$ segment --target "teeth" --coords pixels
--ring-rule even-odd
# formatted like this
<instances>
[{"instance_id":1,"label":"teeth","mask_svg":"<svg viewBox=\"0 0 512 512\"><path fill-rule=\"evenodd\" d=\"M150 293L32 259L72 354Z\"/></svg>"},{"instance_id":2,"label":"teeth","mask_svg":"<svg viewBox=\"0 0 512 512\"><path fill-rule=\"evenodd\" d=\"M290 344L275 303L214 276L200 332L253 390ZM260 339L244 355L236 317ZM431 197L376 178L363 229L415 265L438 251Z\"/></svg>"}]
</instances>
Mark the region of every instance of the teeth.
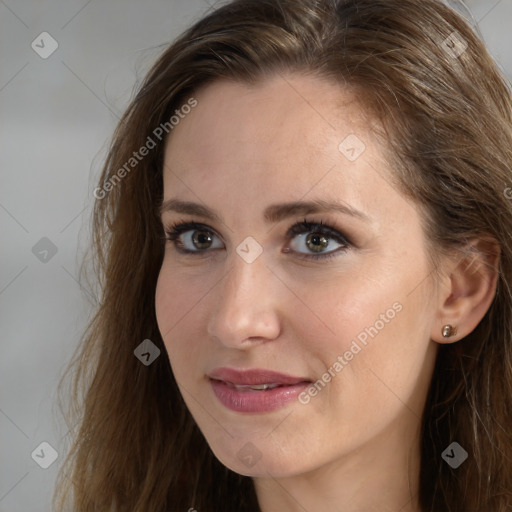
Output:
<instances>
[{"instance_id":1,"label":"teeth","mask_svg":"<svg viewBox=\"0 0 512 512\"><path fill-rule=\"evenodd\" d=\"M238 385L230 383L227 383L231 386L240 391L244 391L249 389L258 390L262 390L273 389L280 386L280 384L274 383L269 384L249 385Z\"/></svg>"}]
</instances>

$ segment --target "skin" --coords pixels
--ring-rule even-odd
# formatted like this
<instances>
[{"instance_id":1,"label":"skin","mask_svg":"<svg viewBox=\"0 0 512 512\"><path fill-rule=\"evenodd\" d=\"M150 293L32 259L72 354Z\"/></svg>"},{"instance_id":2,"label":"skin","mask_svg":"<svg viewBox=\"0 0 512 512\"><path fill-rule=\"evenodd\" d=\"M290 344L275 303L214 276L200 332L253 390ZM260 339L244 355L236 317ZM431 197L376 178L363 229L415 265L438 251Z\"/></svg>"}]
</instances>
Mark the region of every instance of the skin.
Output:
<instances>
[{"instance_id":1,"label":"skin","mask_svg":"<svg viewBox=\"0 0 512 512\"><path fill-rule=\"evenodd\" d=\"M162 212L163 228L188 220L205 224L211 232L213 247L193 255L181 254L168 240L156 290L156 316L175 377L189 409L217 458L233 471L253 477L261 511L341 510L345 512L391 511L418 512L420 420L430 382L443 325L457 325L456 341L476 327L494 295L495 278L481 271L476 276L463 271L459 260L447 260L443 277L433 282L420 215L415 205L390 185L390 171L381 146L369 130L360 106L351 92L317 77L293 74L269 77L254 86L219 80L194 94L199 104L175 127L167 143L164 167L164 200L175 199L199 203L215 211L223 221L206 220L200 216L169 211ZM402 309L306 404L295 401L276 411L264 413L238 413L225 408L214 395L206 375L216 367L264 368L317 381L350 348L352 341L398 302ZM289 227L305 218L312 223L323 221L347 236L354 243L330 259L306 260L300 256L316 254L301 236L285 237ZM262 215L270 204L319 199L337 201L365 213L368 221L335 211L296 215L268 225ZM337 147L351 133L366 145L360 157L351 162ZM250 235L264 250L252 263L246 262L235 250ZM247 442L261 458L249 468L237 455ZM180 237L188 249L200 251L191 241L191 230ZM341 245L332 238L324 252L334 251Z\"/></svg>"}]
</instances>

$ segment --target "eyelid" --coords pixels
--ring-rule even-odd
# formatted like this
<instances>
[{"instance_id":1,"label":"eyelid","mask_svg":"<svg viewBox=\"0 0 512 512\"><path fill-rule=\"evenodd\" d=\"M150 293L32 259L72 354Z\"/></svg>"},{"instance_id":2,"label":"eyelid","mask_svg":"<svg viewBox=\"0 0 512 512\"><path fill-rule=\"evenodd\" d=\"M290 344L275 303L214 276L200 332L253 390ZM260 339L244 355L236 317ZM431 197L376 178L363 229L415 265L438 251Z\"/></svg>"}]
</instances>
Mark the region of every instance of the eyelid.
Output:
<instances>
[{"instance_id":1,"label":"eyelid","mask_svg":"<svg viewBox=\"0 0 512 512\"><path fill-rule=\"evenodd\" d=\"M308 232L317 232L324 233L341 243L348 245L353 245L349 237L333 226L322 221L315 222L304 219L303 221L293 224L288 230L286 234L287 238Z\"/></svg>"},{"instance_id":2,"label":"eyelid","mask_svg":"<svg viewBox=\"0 0 512 512\"><path fill-rule=\"evenodd\" d=\"M167 227L164 223L163 228L166 235L178 235L191 230L202 230L210 232L215 235L222 239L222 238L214 229L207 225L199 222L191 221L177 221L168 226Z\"/></svg>"}]
</instances>

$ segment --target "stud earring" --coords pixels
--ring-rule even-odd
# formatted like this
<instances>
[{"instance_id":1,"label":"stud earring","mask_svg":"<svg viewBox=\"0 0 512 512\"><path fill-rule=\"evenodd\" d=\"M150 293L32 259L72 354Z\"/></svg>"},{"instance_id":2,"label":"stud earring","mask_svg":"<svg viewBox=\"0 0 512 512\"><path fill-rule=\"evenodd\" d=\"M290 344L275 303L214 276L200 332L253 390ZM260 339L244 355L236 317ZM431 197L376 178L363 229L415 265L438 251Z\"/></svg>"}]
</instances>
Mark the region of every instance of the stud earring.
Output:
<instances>
[{"instance_id":1,"label":"stud earring","mask_svg":"<svg viewBox=\"0 0 512 512\"><path fill-rule=\"evenodd\" d=\"M448 324L448 325L443 326L442 331L442 336L446 338L451 337L451 336L456 334L456 330L453 326Z\"/></svg>"}]
</instances>

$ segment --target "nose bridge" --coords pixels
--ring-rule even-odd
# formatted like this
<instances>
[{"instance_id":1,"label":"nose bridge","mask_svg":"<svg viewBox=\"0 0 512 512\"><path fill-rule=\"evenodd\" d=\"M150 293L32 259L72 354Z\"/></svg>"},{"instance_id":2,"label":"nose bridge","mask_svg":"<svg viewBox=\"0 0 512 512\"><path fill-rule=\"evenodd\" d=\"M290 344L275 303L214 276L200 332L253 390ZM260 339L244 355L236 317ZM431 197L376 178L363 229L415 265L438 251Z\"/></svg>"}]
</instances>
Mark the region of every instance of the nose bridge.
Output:
<instances>
[{"instance_id":1,"label":"nose bridge","mask_svg":"<svg viewBox=\"0 0 512 512\"><path fill-rule=\"evenodd\" d=\"M227 272L218 291L215 308L209 323L209 334L219 339L222 343L227 345L238 346L248 339L271 339L279 335L279 324L276 303L275 277L265 264L264 258L260 256L254 261L250 263L246 261L238 254L234 252L230 268Z\"/></svg>"}]
</instances>

